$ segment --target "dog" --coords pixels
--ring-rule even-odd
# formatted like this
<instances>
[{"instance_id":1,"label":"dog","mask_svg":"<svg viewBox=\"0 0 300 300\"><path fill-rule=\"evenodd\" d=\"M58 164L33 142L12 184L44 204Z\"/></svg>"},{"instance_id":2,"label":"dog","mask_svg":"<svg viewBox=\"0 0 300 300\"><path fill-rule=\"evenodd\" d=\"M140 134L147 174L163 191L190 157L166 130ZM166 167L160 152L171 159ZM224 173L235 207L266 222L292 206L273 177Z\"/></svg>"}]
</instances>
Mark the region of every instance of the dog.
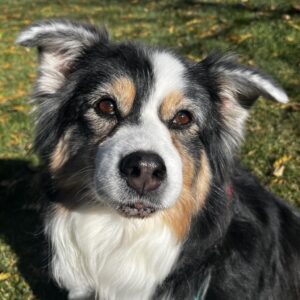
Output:
<instances>
[{"instance_id":1,"label":"dog","mask_svg":"<svg viewBox=\"0 0 300 300\"><path fill-rule=\"evenodd\" d=\"M33 95L36 119L36 134L34 149L45 169L43 184L47 201L44 227L51 249L50 267L52 276L59 286L67 291L70 299L300 299L300 217L297 211L265 190L249 172L241 165L236 157L243 137L243 129L250 108L259 96L283 103L288 101L287 95L273 79L258 70L240 65L233 56L214 54L199 62L192 62L167 49L128 42L118 43L110 41L107 31L90 25L64 20L50 20L34 24L22 32L16 41L19 45L38 48L39 73Z\"/></svg>"}]
</instances>

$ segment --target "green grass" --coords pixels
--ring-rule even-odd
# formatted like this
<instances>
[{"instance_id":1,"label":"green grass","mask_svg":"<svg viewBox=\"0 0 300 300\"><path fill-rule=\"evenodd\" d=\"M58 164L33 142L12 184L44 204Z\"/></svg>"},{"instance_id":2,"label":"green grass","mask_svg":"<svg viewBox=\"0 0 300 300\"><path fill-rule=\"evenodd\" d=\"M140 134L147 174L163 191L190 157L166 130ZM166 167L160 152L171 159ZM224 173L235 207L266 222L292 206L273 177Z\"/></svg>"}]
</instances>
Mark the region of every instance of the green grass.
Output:
<instances>
[{"instance_id":1,"label":"green grass","mask_svg":"<svg viewBox=\"0 0 300 300\"><path fill-rule=\"evenodd\" d=\"M40 224L35 210L31 208L31 199L37 199L38 191L34 191L36 169L30 165L36 164L36 159L30 152L33 133L31 118L29 114L28 96L35 78L36 60L35 51L18 47L13 43L20 30L34 21L47 18L71 18L90 22L99 25L104 24L108 26L113 40L128 40L135 39L152 44L166 45L197 61L214 49L237 52L240 56L241 62L260 67L275 77L287 91L290 97L290 105L281 105L260 99L252 110L247 129L247 138L241 152L242 160L268 189L296 205L300 206L300 125L300 6L297 1L270 0L258 1L171 1L163 0L154 2L134 0L130 1L51 1L51 5L44 1L0 1L0 136L0 299L58 299L59 295L45 280L45 270L39 269L38 255L41 250L36 239ZM274 175L275 166L284 167L284 172L279 176Z\"/></svg>"}]
</instances>

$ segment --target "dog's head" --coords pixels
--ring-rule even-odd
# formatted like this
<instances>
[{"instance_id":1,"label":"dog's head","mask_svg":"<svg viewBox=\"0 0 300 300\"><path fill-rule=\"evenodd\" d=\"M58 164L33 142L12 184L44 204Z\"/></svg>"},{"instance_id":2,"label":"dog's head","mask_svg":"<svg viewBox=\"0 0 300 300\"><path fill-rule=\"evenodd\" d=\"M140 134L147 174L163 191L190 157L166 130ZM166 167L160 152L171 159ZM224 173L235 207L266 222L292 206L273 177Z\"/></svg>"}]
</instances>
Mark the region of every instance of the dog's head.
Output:
<instances>
[{"instance_id":1,"label":"dog's head","mask_svg":"<svg viewBox=\"0 0 300 300\"><path fill-rule=\"evenodd\" d=\"M34 95L37 111L37 127L35 147L59 187L77 192L77 197L88 194L88 199L110 206L127 216L146 217L158 210L163 210L167 219L180 222L178 226L184 228L185 220L201 208L209 191L212 178L225 182L236 150L243 135L243 127L248 109L260 95L281 102L287 102L287 96L271 78L258 71L238 65L232 57L213 55L198 63L185 60L168 50L129 43L110 43L107 33L92 26L63 21L48 21L31 26L20 35L17 42L23 46L37 47L39 54L39 74Z\"/></svg>"}]
</instances>

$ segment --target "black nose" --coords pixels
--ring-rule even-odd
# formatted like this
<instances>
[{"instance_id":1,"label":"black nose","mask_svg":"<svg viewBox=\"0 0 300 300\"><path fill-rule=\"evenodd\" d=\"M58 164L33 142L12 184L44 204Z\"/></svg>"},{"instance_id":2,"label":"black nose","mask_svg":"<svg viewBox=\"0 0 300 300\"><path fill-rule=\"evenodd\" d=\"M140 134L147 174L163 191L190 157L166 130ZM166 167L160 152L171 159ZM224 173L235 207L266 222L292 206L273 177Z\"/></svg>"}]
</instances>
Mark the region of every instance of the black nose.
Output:
<instances>
[{"instance_id":1,"label":"black nose","mask_svg":"<svg viewBox=\"0 0 300 300\"><path fill-rule=\"evenodd\" d=\"M128 185L141 195L147 192L155 190L159 187L166 176L166 168L164 162L160 156L154 153L150 152L137 151L126 156L121 160L119 167L122 176L125 178Z\"/></svg>"}]
</instances>

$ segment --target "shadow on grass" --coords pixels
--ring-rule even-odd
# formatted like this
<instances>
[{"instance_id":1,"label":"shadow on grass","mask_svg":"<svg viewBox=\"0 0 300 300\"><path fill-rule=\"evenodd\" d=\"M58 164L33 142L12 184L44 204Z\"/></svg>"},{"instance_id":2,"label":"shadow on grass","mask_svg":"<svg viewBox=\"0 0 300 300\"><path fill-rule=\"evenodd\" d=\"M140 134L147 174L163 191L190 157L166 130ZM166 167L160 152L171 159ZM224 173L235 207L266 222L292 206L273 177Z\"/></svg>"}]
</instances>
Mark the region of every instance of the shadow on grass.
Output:
<instances>
[{"instance_id":1,"label":"shadow on grass","mask_svg":"<svg viewBox=\"0 0 300 300\"><path fill-rule=\"evenodd\" d=\"M47 245L42 233L41 208L39 201L41 198L37 186L39 170L30 166L30 162L23 160L0 160L0 234L4 239L6 243L10 245L18 257L18 268L21 274L30 286L37 299L45 300L56 299L66 299L65 295L57 288L48 276L47 261Z\"/></svg>"}]
</instances>

